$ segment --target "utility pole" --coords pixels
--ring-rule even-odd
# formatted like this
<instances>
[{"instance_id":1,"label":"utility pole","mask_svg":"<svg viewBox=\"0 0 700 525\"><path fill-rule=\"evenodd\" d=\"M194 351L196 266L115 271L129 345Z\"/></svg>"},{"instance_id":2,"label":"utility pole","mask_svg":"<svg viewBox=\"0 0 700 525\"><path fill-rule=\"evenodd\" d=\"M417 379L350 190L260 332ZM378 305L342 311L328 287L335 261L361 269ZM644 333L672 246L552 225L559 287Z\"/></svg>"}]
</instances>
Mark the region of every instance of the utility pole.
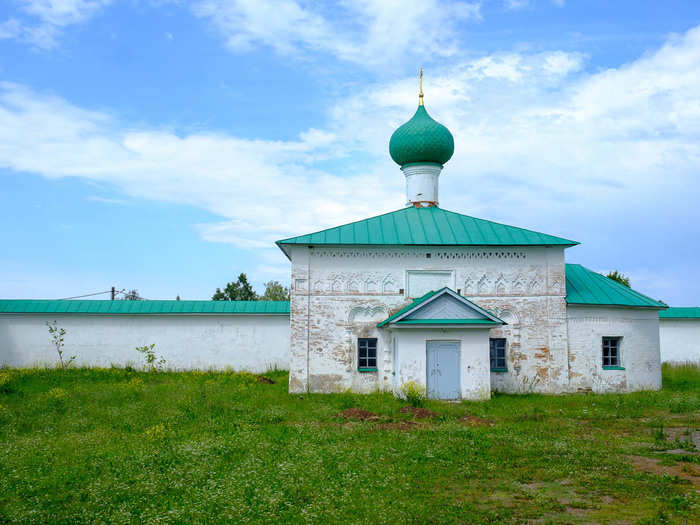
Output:
<instances>
[{"instance_id":1,"label":"utility pole","mask_svg":"<svg viewBox=\"0 0 700 525\"><path fill-rule=\"evenodd\" d=\"M114 286L112 286L111 289L111 300L114 301L115 299L115 293L116 291Z\"/></svg>"}]
</instances>

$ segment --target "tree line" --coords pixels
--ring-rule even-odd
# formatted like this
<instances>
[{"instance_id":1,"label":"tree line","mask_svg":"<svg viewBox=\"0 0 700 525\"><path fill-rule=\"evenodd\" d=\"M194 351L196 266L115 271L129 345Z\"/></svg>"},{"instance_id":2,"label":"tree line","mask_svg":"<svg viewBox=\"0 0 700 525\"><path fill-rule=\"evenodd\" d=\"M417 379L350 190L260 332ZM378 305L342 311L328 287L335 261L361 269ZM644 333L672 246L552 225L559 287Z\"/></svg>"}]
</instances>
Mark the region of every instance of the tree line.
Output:
<instances>
[{"instance_id":1,"label":"tree line","mask_svg":"<svg viewBox=\"0 0 700 525\"><path fill-rule=\"evenodd\" d=\"M212 300L234 301L243 300L253 301L260 300L280 300L284 301L289 300L289 288L276 281L270 281L265 284L265 291L262 296L257 294L250 283L245 273L240 273L237 280L232 282L227 283L223 290L218 287L212 297Z\"/></svg>"}]
</instances>

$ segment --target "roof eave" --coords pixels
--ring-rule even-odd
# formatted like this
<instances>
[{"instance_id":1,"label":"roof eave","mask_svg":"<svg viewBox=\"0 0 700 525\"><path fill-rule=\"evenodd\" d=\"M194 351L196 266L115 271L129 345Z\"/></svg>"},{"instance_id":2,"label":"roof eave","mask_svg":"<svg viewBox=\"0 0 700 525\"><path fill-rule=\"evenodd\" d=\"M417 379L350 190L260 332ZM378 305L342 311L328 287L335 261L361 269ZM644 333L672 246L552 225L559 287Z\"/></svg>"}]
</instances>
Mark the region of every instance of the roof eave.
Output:
<instances>
[{"instance_id":1,"label":"roof eave","mask_svg":"<svg viewBox=\"0 0 700 525\"><path fill-rule=\"evenodd\" d=\"M567 299L567 305L576 306L588 306L603 307L626 308L646 309L655 310L664 310L668 308L668 306L656 305L641 305L619 304L590 303L576 302L569 302Z\"/></svg>"}]
</instances>

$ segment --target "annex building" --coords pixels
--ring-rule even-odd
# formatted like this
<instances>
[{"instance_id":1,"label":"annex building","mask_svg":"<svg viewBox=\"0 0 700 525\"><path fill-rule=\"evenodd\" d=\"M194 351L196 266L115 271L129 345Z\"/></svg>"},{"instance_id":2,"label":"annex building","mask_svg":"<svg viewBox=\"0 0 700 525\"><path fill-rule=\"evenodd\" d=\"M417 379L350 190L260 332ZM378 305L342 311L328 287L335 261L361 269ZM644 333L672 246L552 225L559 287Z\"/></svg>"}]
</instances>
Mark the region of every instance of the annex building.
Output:
<instances>
[{"instance_id":1,"label":"annex building","mask_svg":"<svg viewBox=\"0 0 700 525\"><path fill-rule=\"evenodd\" d=\"M621 392L661 388L659 312L667 306L578 264L566 263L566 252L576 241L464 215L438 207L439 176L455 150L451 131L428 116L421 91L418 109L411 119L395 131L389 143L391 157L400 167L406 182L406 205L402 209L349 224L276 242L291 262L290 302L148 301L74 301L0 300L0 363L21 366L54 361L45 323L53 319L67 328L66 351L77 355L79 364L110 365L136 361L135 346L154 343L169 365L176 368L232 368L262 371L271 366L290 369L289 392L322 392L396 390L409 381L424 386L429 397L444 399L488 399L493 390L512 393Z\"/></svg>"}]
</instances>

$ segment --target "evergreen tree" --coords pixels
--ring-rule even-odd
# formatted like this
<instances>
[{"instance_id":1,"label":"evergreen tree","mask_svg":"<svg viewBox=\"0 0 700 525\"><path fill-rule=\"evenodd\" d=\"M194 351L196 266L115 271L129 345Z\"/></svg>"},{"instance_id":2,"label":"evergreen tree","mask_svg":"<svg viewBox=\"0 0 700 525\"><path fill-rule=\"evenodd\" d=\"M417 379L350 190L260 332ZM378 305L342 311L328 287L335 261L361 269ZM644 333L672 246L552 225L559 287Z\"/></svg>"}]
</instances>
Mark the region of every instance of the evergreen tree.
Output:
<instances>
[{"instance_id":1,"label":"evergreen tree","mask_svg":"<svg viewBox=\"0 0 700 525\"><path fill-rule=\"evenodd\" d=\"M229 301L242 300L257 300L258 297L252 286L249 282L245 273L241 273L238 277L237 281L228 283L225 287L223 291L219 288L217 288L211 300L225 300Z\"/></svg>"},{"instance_id":2,"label":"evergreen tree","mask_svg":"<svg viewBox=\"0 0 700 525\"><path fill-rule=\"evenodd\" d=\"M606 276L611 279L629 288L630 288L630 281L629 277L624 275L616 270L615 271L609 272Z\"/></svg>"}]
</instances>

